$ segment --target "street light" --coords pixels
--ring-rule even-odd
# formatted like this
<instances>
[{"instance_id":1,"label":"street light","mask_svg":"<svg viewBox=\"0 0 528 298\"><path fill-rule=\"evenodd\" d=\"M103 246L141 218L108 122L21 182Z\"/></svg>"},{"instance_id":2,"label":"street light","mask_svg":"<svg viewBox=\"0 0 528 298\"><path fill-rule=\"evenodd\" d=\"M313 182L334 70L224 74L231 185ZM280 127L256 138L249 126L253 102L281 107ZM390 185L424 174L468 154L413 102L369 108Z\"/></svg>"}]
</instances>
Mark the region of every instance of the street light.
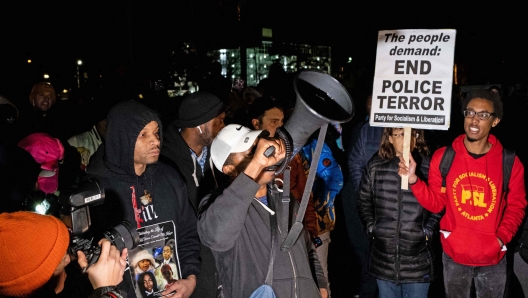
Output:
<instances>
[{"instance_id":1,"label":"street light","mask_svg":"<svg viewBox=\"0 0 528 298\"><path fill-rule=\"evenodd\" d=\"M82 60L78 59L77 62L77 82L79 90L80 88L80 71L79 69L82 64L83 64Z\"/></svg>"}]
</instances>

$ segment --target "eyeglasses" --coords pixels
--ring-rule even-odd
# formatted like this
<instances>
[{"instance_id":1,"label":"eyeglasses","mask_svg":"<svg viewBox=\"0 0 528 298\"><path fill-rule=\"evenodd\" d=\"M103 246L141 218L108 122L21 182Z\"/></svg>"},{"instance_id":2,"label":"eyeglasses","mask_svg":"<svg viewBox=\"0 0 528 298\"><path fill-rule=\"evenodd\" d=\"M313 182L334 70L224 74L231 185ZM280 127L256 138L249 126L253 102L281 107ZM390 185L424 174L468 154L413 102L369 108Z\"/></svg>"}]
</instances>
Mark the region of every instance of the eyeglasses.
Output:
<instances>
[{"instance_id":1,"label":"eyeglasses","mask_svg":"<svg viewBox=\"0 0 528 298\"><path fill-rule=\"evenodd\" d=\"M411 136L416 137L414 138L418 138L420 134L419 133L415 131L411 131ZM399 134L392 134L393 137L400 138L404 136L404 133L403 132Z\"/></svg>"},{"instance_id":2,"label":"eyeglasses","mask_svg":"<svg viewBox=\"0 0 528 298\"><path fill-rule=\"evenodd\" d=\"M465 118L474 118L475 115L477 115L479 120L488 120L491 116L495 116L495 113L483 112L478 112L470 110L464 110L463 113Z\"/></svg>"}]
</instances>

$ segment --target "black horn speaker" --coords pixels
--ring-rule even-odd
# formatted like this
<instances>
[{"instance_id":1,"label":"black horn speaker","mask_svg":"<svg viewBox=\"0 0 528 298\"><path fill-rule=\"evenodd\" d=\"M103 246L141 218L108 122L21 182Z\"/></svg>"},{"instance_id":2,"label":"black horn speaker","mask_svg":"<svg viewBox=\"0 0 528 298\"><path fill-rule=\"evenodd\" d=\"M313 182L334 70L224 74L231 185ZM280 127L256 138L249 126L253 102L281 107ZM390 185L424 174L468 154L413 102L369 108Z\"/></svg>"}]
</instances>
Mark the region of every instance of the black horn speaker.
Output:
<instances>
[{"instance_id":1,"label":"black horn speaker","mask_svg":"<svg viewBox=\"0 0 528 298\"><path fill-rule=\"evenodd\" d=\"M291 138L293 145L293 155L299 152L313 133L325 124L333 122L343 123L352 119L355 109L351 96L341 83L331 76L322 72L314 71L301 71L294 79L294 87L296 95L296 102L292 114L286 122L284 128L288 133Z\"/></svg>"}]
</instances>

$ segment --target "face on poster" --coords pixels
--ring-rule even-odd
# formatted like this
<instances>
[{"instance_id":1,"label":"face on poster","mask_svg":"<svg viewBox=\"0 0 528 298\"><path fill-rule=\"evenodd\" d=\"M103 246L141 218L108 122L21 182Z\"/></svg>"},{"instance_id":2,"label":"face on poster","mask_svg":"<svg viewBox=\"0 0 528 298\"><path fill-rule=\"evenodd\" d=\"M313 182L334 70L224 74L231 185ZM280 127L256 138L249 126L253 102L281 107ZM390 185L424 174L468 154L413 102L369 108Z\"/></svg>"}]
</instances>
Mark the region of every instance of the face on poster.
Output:
<instances>
[{"instance_id":1,"label":"face on poster","mask_svg":"<svg viewBox=\"0 0 528 298\"><path fill-rule=\"evenodd\" d=\"M172 221L168 221L136 229L139 235L139 246L129 252L130 267L130 271L137 297L156 296L171 284L180 278L181 273L177 251L176 232L175 226Z\"/></svg>"},{"instance_id":2,"label":"face on poster","mask_svg":"<svg viewBox=\"0 0 528 298\"><path fill-rule=\"evenodd\" d=\"M450 123L451 98L453 75L453 65L456 30L449 29L441 30L427 30L389 30L379 31L376 64L370 120L371 126L394 127L404 127L409 126L415 128L448 130Z\"/></svg>"}]
</instances>

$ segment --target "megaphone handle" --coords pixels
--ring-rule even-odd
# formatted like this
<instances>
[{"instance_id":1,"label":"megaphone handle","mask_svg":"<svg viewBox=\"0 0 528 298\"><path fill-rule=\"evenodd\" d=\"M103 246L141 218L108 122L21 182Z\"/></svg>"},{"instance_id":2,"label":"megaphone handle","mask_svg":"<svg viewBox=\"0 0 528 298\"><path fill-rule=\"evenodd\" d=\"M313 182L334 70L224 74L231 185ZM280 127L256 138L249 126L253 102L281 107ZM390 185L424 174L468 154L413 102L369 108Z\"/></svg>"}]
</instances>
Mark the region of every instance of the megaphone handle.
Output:
<instances>
[{"instance_id":1,"label":"megaphone handle","mask_svg":"<svg viewBox=\"0 0 528 298\"><path fill-rule=\"evenodd\" d=\"M268 147L265 151L264 154L264 155L269 158L269 157L273 155L275 151L275 147L273 146Z\"/></svg>"},{"instance_id":2,"label":"megaphone handle","mask_svg":"<svg viewBox=\"0 0 528 298\"><path fill-rule=\"evenodd\" d=\"M281 246L281 252L287 252L293 245L293 244L299 236L303 226L302 223L306 209L309 199L309 195L311 192L317 170L318 165L327 129L328 123L320 127L320 130L317 142L316 147L312 155L311 163L309 173L302 198L300 206L297 212L297 215L295 223L292 226L286 238Z\"/></svg>"},{"instance_id":3,"label":"megaphone handle","mask_svg":"<svg viewBox=\"0 0 528 298\"><path fill-rule=\"evenodd\" d=\"M312 157L310 166L309 173L302 198L302 200L298 211L296 221L301 222L304 216L308 202L308 199L312 189L317 171L317 169L325 138L328 125L327 123L321 127L319 133L315 150L312 154Z\"/></svg>"}]
</instances>

